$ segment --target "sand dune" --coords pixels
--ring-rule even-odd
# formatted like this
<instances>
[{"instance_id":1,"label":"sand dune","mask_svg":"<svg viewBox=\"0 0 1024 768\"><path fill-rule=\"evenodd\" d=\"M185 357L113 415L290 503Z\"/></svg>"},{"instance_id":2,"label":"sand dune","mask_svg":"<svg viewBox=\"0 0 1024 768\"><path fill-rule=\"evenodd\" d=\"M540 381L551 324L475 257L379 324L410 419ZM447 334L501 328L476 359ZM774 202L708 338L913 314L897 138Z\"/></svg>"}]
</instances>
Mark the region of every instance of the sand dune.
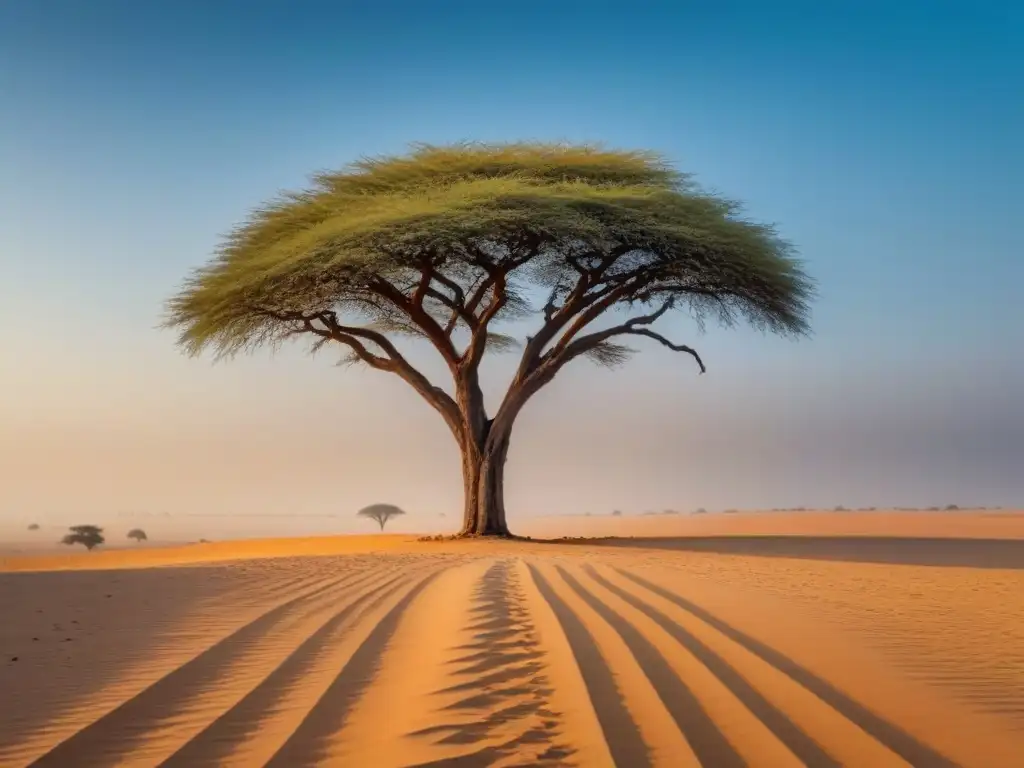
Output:
<instances>
[{"instance_id":1,"label":"sand dune","mask_svg":"<svg viewBox=\"0 0 1024 768\"><path fill-rule=\"evenodd\" d=\"M514 543L425 543L396 538L396 543L347 541L348 554L284 556L288 541L263 546L281 556L158 568L1 574L0 685L5 703L0 719L1 766L610 766L1013 766L1024 751L1024 585L1020 571L882 565L630 548Z\"/></svg>"}]
</instances>

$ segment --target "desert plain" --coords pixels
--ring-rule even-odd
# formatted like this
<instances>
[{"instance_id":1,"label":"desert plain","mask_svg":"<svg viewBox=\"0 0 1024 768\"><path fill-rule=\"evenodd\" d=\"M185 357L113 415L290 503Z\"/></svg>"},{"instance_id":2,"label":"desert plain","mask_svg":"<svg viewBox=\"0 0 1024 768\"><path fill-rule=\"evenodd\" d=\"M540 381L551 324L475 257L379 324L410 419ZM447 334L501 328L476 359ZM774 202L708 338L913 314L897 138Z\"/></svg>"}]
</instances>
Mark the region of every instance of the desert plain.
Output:
<instances>
[{"instance_id":1,"label":"desert plain","mask_svg":"<svg viewBox=\"0 0 1024 768\"><path fill-rule=\"evenodd\" d=\"M882 511L569 518L523 521L518 532L555 541L425 541L403 534L238 541L0 557L0 767L17 766L349 766L385 768L420 766L645 766L730 768L734 766L970 766L1002 768L1024 765L1024 512L899 513Z\"/></svg>"}]
</instances>

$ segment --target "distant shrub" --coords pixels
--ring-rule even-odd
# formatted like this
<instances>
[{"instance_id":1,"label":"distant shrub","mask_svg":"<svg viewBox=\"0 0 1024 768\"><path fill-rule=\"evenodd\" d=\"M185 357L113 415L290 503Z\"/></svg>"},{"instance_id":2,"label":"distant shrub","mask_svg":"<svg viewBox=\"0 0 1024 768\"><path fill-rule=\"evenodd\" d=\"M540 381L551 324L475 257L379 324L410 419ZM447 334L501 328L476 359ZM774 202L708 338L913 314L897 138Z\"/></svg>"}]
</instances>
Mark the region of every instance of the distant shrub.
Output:
<instances>
[{"instance_id":1,"label":"distant shrub","mask_svg":"<svg viewBox=\"0 0 1024 768\"><path fill-rule=\"evenodd\" d=\"M956 511L960 509L958 505L954 504L948 504L945 508L946 511Z\"/></svg>"},{"instance_id":2,"label":"distant shrub","mask_svg":"<svg viewBox=\"0 0 1024 768\"><path fill-rule=\"evenodd\" d=\"M707 510L705 508L701 507L692 512L694 513L692 514L699 515L707 514Z\"/></svg>"},{"instance_id":3,"label":"distant shrub","mask_svg":"<svg viewBox=\"0 0 1024 768\"><path fill-rule=\"evenodd\" d=\"M28 530L31 531L36 531L40 529L40 528L39 524L35 523L33 523L28 526Z\"/></svg>"},{"instance_id":4,"label":"distant shrub","mask_svg":"<svg viewBox=\"0 0 1024 768\"><path fill-rule=\"evenodd\" d=\"M135 540L138 543L148 540L148 537L144 530L138 528L130 530L127 534L127 538Z\"/></svg>"},{"instance_id":5,"label":"distant shrub","mask_svg":"<svg viewBox=\"0 0 1024 768\"><path fill-rule=\"evenodd\" d=\"M672 509L665 509L662 514L669 515L676 515L680 514L678 510Z\"/></svg>"},{"instance_id":6,"label":"distant shrub","mask_svg":"<svg viewBox=\"0 0 1024 768\"><path fill-rule=\"evenodd\" d=\"M845 507L842 505L838 505L833 508L833 511L838 512L842 512L846 511Z\"/></svg>"},{"instance_id":7,"label":"distant shrub","mask_svg":"<svg viewBox=\"0 0 1024 768\"><path fill-rule=\"evenodd\" d=\"M622 514L621 510L615 510L611 513L613 517L614 516L618 517L622 515Z\"/></svg>"},{"instance_id":8,"label":"distant shrub","mask_svg":"<svg viewBox=\"0 0 1024 768\"><path fill-rule=\"evenodd\" d=\"M77 525L69 527L70 532L63 537L61 543L65 545L69 545L81 544L90 550L106 541L102 533L102 528L92 525Z\"/></svg>"},{"instance_id":9,"label":"distant shrub","mask_svg":"<svg viewBox=\"0 0 1024 768\"><path fill-rule=\"evenodd\" d=\"M728 509L724 510L724 514L734 514L738 512L738 511L739 510L730 508L731 509Z\"/></svg>"}]
</instances>

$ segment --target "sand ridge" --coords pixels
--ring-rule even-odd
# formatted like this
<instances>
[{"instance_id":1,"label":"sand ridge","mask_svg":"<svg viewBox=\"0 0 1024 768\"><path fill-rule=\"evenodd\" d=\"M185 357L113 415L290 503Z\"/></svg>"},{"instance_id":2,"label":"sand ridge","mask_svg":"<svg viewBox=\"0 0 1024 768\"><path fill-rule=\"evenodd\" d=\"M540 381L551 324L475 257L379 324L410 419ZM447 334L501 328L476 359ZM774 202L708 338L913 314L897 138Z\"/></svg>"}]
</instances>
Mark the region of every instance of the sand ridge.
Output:
<instances>
[{"instance_id":1,"label":"sand ridge","mask_svg":"<svg viewBox=\"0 0 1024 768\"><path fill-rule=\"evenodd\" d=\"M9 615L56 611L62 595L53 579L85 585L75 598L84 615L115 611L104 590L149 578L151 612L179 595L172 622L153 628L131 666L119 667L99 642L63 673L64 702L49 699L0 719L0 765L277 766L687 766L1004 766L1024 749L1024 736L999 714L957 698L939 679L914 678L884 653L876 653L865 630L820 617L795 595L793 573L801 561L777 560L788 589L772 589L767 576L749 577L775 561L703 554L478 542L472 545L359 554L251 559L175 568L0 575L0 602ZM0 685L16 700L30 701L46 667L61 664L62 645L5 629L0 640L19 660L0 665ZM111 673L105 681L75 681L90 661Z\"/></svg>"}]
</instances>

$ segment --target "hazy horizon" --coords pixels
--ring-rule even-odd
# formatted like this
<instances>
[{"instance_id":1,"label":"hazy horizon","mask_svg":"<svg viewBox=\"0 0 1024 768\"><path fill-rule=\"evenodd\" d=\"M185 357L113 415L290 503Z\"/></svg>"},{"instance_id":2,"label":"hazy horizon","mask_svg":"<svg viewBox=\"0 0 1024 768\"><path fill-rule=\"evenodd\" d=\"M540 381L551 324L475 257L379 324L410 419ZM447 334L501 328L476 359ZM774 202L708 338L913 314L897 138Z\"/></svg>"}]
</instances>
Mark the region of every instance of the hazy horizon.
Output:
<instances>
[{"instance_id":1,"label":"hazy horizon","mask_svg":"<svg viewBox=\"0 0 1024 768\"><path fill-rule=\"evenodd\" d=\"M708 187L745 202L750 217L777 223L818 283L812 338L793 343L745 329L698 331L682 317L666 324L671 336L700 350L709 372L699 377L691 359L652 345L621 370L575 362L526 408L513 433L506 484L509 525L531 516L659 509L1024 504L1024 358L1024 310L1016 293L1024 280L1024 234L1013 218L1024 206L1024 52L1018 47L1024 12L1006 5L867 4L845 9L804 4L726 3L707 9L590 4L586 13L525 3L508 9L442 3L390 12L365 6L177 3L171 6L14 0L0 8L0 270L5 299L0 304L0 531L114 519L120 511L239 516L295 513L295 531L327 520L372 533L353 514L369 502L394 502L419 519L459 524L462 488L457 448L438 416L396 377L370 370L336 368L330 352L311 359L301 345L218 364L180 355L171 333L157 330L163 303L250 209L322 168L339 168L363 155L403 152L414 141L561 139L658 150ZM492 408L516 358L512 352L484 364ZM448 387L430 349L403 344L439 385ZM645 44L622 46L622 29L635 29Z\"/></svg>"}]
</instances>

